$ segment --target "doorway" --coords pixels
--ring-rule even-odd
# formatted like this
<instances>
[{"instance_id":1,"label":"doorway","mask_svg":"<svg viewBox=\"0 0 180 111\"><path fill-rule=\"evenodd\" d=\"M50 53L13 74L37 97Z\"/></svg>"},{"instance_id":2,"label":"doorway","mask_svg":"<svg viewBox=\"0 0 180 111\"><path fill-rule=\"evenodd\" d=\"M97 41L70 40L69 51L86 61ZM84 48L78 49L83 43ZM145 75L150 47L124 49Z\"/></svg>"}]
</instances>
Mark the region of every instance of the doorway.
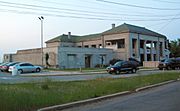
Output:
<instances>
[{"instance_id":1,"label":"doorway","mask_svg":"<svg viewBox=\"0 0 180 111\"><path fill-rule=\"evenodd\" d=\"M85 68L90 68L91 66L91 55L85 55Z\"/></svg>"}]
</instances>

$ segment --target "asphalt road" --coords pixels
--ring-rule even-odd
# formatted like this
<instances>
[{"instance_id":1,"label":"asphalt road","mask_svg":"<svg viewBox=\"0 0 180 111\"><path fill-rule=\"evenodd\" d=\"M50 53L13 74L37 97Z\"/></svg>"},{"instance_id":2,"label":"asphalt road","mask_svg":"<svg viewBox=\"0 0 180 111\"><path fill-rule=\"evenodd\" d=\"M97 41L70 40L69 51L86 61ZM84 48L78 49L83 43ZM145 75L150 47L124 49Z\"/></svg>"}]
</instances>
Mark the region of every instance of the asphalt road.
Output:
<instances>
[{"instance_id":1,"label":"asphalt road","mask_svg":"<svg viewBox=\"0 0 180 111\"><path fill-rule=\"evenodd\" d=\"M122 78L135 76L144 75L148 75L150 74L162 72L163 71L156 70L152 70L154 71L138 71L137 73L133 74L128 74L112 75L107 73L101 74L96 74L80 75L75 75L75 73L71 75L55 76L42 76L38 77L26 76L13 76L9 73L6 73L0 72L0 83L22 83L33 82L37 82L44 81L48 79L54 81L74 81L89 80L99 78L107 78L105 77L114 78ZM37 74L42 75L40 74L43 73L47 74L51 72L41 72L42 73L35 73L35 74L39 75ZM178 71L177 69L176 71ZM57 71L56 73L58 73ZM28 73L27 74L28 76Z\"/></svg>"},{"instance_id":2,"label":"asphalt road","mask_svg":"<svg viewBox=\"0 0 180 111\"><path fill-rule=\"evenodd\" d=\"M93 103L88 105L83 105L79 107L75 107L70 109L62 110L65 111L180 111L180 82L175 82L173 83L158 87L143 91L137 93L129 94L131 95L122 96L114 98L107 100L102 101L97 103Z\"/></svg>"}]
</instances>

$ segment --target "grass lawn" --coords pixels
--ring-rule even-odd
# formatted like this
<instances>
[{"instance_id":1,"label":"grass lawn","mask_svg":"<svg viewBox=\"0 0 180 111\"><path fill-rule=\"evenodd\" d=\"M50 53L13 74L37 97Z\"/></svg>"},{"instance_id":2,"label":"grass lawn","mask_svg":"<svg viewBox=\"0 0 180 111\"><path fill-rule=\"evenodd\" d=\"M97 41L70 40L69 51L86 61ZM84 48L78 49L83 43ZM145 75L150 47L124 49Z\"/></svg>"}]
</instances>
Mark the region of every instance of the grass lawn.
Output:
<instances>
[{"instance_id":1,"label":"grass lawn","mask_svg":"<svg viewBox=\"0 0 180 111\"><path fill-rule=\"evenodd\" d=\"M173 73L154 74L152 75L142 76L126 78L113 79L111 78L98 78L94 80L83 81L69 82L53 82L50 80L45 80L45 82L39 83L35 83L13 84L0 84L0 111L29 111L36 110L43 107L60 104L91 98L97 97L118 92L130 90L135 90L136 88L144 86L161 82L169 80L173 80L179 78L180 76L180 72L175 72Z\"/></svg>"}]
</instances>

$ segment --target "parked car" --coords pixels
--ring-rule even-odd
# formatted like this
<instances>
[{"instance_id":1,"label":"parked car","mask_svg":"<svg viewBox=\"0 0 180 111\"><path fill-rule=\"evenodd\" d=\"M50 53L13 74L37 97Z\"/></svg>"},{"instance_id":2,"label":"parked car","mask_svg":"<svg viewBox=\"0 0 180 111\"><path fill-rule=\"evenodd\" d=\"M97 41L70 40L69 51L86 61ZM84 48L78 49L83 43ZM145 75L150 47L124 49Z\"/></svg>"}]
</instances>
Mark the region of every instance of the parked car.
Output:
<instances>
[{"instance_id":1,"label":"parked car","mask_svg":"<svg viewBox=\"0 0 180 111\"><path fill-rule=\"evenodd\" d=\"M132 73L136 73L136 72L138 69L138 64L137 66L136 62L132 61L120 61L118 62L117 62L113 65L106 68L107 72L111 74L113 73L118 74L122 72L127 72L131 71Z\"/></svg>"},{"instance_id":2,"label":"parked car","mask_svg":"<svg viewBox=\"0 0 180 111\"><path fill-rule=\"evenodd\" d=\"M1 64L0 65L0 69L3 73L4 70L3 69L7 66L4 66L10 62L6 62Z\"/></svg>"},{"instance_id":3,"label":"parked car","mask_svg":"<svg viewBox=\"0 0 180 111\"><path fill-rule=\"evenodd\" d=\"M15 65L10 67L9 70L9 72L13 72L12 71L15 67L21 75L21 73L30 72L39 72L43 69L42 68L41 66L36 66L30 63L19 63Z\"/></svg>"},{"instance_id":4,"label":"parked car","mask_svg":"<svg viewBox=\"0 0 180 111\"><path fill-rule=\"evenodd\" d=\"M134 61L138 67L139 66L141 65L141 62L134 58L129 58L129 61Z\"/></svg>"},{"instance_id":5,"label":"parked car","mask_svg":"<svg viewBox=\"0 0 180 111\"><path fill-rule=\"evenodd\" d=\"M3 71L8 72L10 66L12 66L20 62L11 62L4 64L1 68L2 73Z\"/></svg>"},{"instance_id":6,"label":"parked car","mask_svg":"<svg viewBox=\"0 0 180 111\"><path fill-rule=\"evenodd\" d=\"M174 69L178 69L176 68L180 69L180 58L171 58L167 59L164 59L160 61L158 66L159 70L168 69L166 70Z\"/></svg>"}]
</instances>

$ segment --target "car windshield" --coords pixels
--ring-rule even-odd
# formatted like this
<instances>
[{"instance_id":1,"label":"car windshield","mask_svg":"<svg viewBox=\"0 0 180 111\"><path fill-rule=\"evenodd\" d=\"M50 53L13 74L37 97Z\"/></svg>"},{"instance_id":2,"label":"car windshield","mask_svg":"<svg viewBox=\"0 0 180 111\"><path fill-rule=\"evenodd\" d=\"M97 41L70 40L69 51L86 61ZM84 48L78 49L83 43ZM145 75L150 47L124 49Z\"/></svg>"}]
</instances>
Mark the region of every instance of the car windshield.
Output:
<instances>
[{"instance_id":1,"label":"car windshield","mask_svg":"<svg viewBox=\"0 0 180 111\"><path fill-rule=\"evenodd\" d=\"M121 65L123 61L118 61L120 62L117 62L113 65L116 66L121 66Z\"/></svg>"},{"instance_id":2,"label":"car windshield","mask_svg":"<svg viewBox=\"0 0 180 111\"><path fill-rule=\"evenodd\" d=\"M161 62L171 62L173 60L171 59L165 59L161 60Z\"/></svg>"},{"instance_id":3,"label":"car windshield","mask_svg":"<svg viewBox=\"0 0 180 111\"><path fill-rule=\"evenodd\" d=\"M164 62L166 60L164 59L159 62Z\"/></svg>"}]
</instances>

